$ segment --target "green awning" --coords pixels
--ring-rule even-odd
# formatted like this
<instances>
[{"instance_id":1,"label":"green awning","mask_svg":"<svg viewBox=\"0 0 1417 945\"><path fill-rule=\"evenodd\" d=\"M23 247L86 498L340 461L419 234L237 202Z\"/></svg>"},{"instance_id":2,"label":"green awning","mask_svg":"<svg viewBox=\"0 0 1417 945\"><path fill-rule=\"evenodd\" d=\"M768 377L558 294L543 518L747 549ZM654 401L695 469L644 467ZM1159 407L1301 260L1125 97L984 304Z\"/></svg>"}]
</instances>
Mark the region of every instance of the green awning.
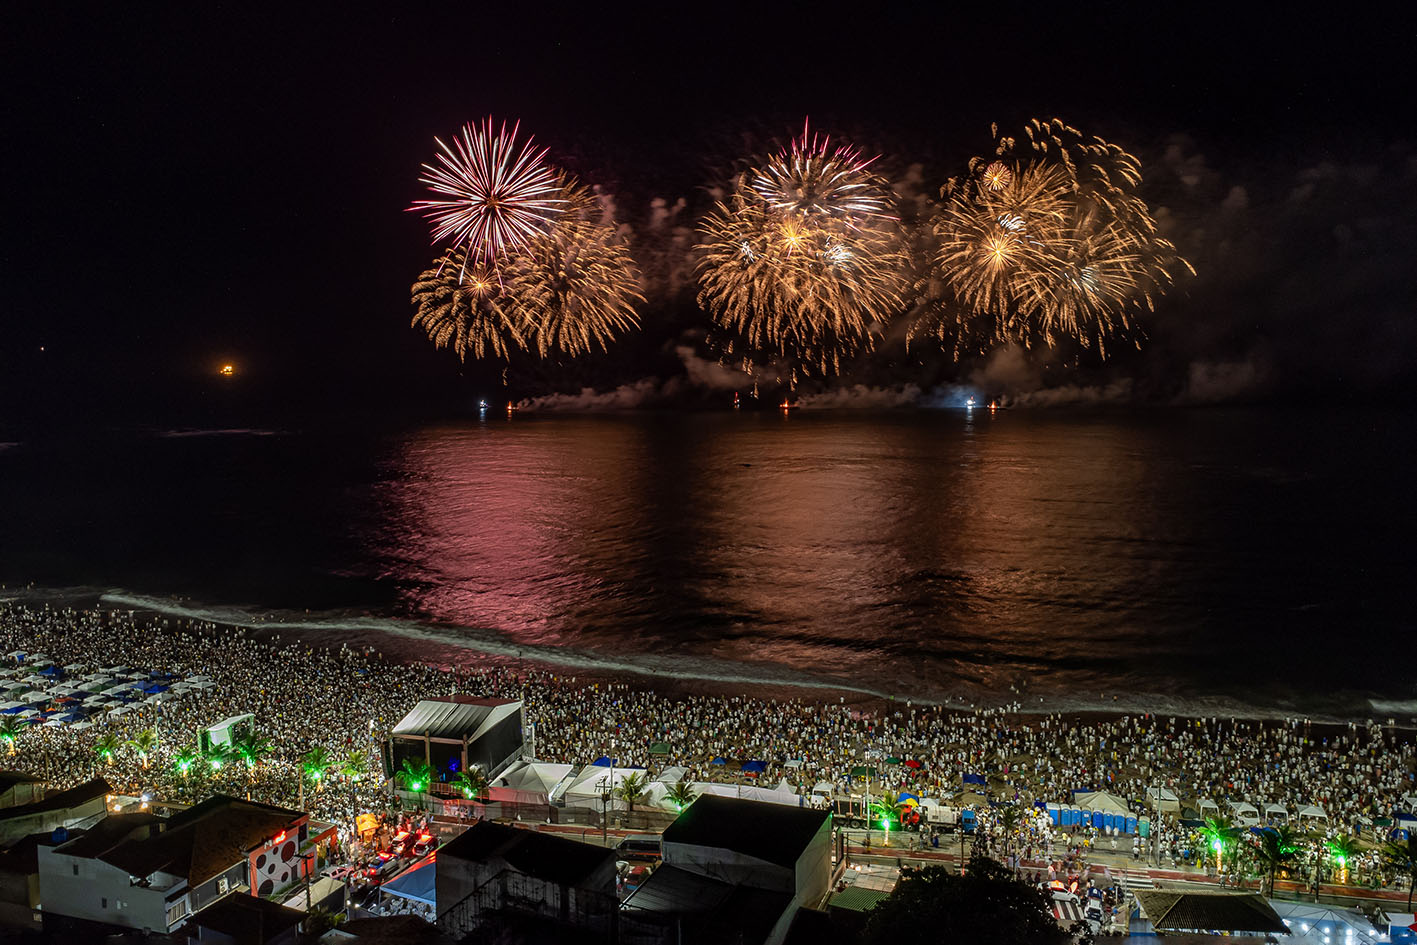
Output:
<instances>
[{"instance_id":1,"label":"green awning","mask_svg":"<svg viewBox=\"0 0 1417 945\"><path fill-rule=\"evenodd\" d=\"M654 742L649 748L650 755L667 755L671 753L671 748L669 744L665 742Z\"/></svg>"},{"instance_id":2,"label":"green awning","mask_svg":"<svg viewBox=\"0 0 1417 945\"><path fill-rule=\"evenodd\" d=\"M877 774L875 767L861 766L856 766L851 771L852 777L873 777Z\"/></svg>"}]
</instances>

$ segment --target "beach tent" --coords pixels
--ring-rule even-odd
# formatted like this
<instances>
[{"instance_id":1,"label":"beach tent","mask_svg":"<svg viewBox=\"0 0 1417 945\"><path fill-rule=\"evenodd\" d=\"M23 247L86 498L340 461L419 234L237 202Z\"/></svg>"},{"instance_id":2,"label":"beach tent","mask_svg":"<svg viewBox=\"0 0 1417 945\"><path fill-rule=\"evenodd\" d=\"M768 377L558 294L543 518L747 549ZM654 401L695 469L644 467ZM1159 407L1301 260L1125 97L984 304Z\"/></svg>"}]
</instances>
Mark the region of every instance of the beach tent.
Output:
<instances>
[{"instance_id":1,"label":"beach tent","mask_svg":"<svg viewBox=\"0 0 1417 945\"><path fill-rule=\"evenodd\" d=\"M830 797L835 793L836 787L833 782L819 781L812 787L812 793L819 796Z\"/></svg>"},{"instance_id":2,"label":"beach tent","mask_svg":"<svg viewBox=\"0 0 1417 945\"><path fill-rule=\"evenodd\" d=\"M26 708L24 703L12 700L0 703L0 714L15 714Z\"/></svg>"},{"instance_id":3,"label":"beach tent","mask_svg":"<svg viewBox=\"0 0 1417 945\"><path fill-rule=\"evenodd\" d=\"M19 697L19 701L27 703L31 705L41 704L49 702L51 698L47 692L40 691L36 690L25 693Z\"/></svg>"},{"instance_id":4,"label":"beach tent","mask_svg":"<svg viewBox=\"0 0 1417 945\"><path fill-rule=\"evenodd\" d=\"M1322 808L1316 805L1301 805L1298 809L1297 816L1300 821L1307 819L1327 822L1328 816Z\"/></svg>"},{"instance_id":5,"label":"beach tent","mask_svg":"<svg viewBox=\"0 0 1417 945\"><path fill-rule=\"evenodd\" d=\"M63 669L66 673L77 673L81 672L86 668L84 664L76 663L71 663L64 666Z\"/></svg>"},{"instance_id":6,"label":"beach tent","mask_svg":"<svg viewBox=\"0 0 1417 945\"><path fill-rule=\"evenodd\" d=\"M534 762L523 762L510 767L494 779L489 790L490 800L504 802L544 805L550 803L551 792L573 769L574 765Z\"/></svg>"},{"instance_id":7,"label":"beach tent","mask_svg":"<svg viewBox=\"0 0 1417 945\"><path fill-rule=\"evenodd\" d=\"M767 802L796 807L802 804L801 798L792 791L783 791L751 785L737 784L722 784L715 782L694 782L693 787L698 795L712 795Z\"/></svg>"},{"instance_id":8,"label":"beach tent","mask_svg":"<svg viewBox=\"0 0 1417 945\"><path fill-rule=\"evenodd\" d=\"M802 759L790 759L785 761L783 765L786 768L793 768L793 769L802 767L803 763Z\"/></svg>"},{"instance_id":9,"label":"beach tent","mask_svg":"<svg viewBox=\"0 0 1417 945\"><path fill-rule=\"evenodd\" d=\"M1197 812L1200 818L1203 819L1208 816L1218 816L1220 812L1219 805L1214 801L1208 798L1197 798Z\"/></svg>"},{"instance_id":10,"label":"beach tent","mask_svg":"<svg viewBox=\"0 0 1417 945\"><path fill-rule=\"evenodd\" d=\"M711 765L726 765L726 759L721 756L715 756L710 762Z\"/></svg>"},{"instance_id":11,"label":"beach tent","mask_svg":"<svg viewBox=\"0 0 1417 945\"><path fill-rule=\"evenodd\" d=\"M1230 808L1236 822L1240 826L1245 827L1256 826L1260 823L1259 812L1255 806L1246 802L1230 802Z\"/></svg>"},{"instance_id":12,"label":"beach tent","mask_svg":"<svg viewBox=\"0 0 1417 945\"><path fill-rule=\"evenodd\" d=\"M1289 816L1287 809L1282 805L1271 803L1264 804L1264 819L1271 823L1282 823L1286 822Z\"/></svg>"},{"instance_id":13,"label":"beach tent","mask_svg":"<svg viewBox=\"0 0 1417 945\"><path fill-rule=\"evenodd\" d=\"M1271 904L1289 930L1286 941L1316 945L1329 941L1342 945L1374 945L1383 940L1382 933L1357 910L1325 907L1327 906L1272 899Z\"/></svg>"},{"instance_id":14,"label":"beach tent","mask_svg":"<svg viewBox=\"0 0 1417 945\"><path fill-rule=\"evenodd\" d=\"M1162 812L1179 812L1180 808L1179 798L1174 792L1167 788L1155 785L1147 790L1147 799L1154 808Z\"/></svg>"},{"instance_id":15,"label":"beach tent","mask_svg":"<svg viewBox=\"0 0 1417 945\"><path fill-rule=\"evenodd\" d=\"M765 772L767 766L765 761L759 760L751 760L742 764L740 770L745 773L758 774Z\"/></svg>"}]
</instances>

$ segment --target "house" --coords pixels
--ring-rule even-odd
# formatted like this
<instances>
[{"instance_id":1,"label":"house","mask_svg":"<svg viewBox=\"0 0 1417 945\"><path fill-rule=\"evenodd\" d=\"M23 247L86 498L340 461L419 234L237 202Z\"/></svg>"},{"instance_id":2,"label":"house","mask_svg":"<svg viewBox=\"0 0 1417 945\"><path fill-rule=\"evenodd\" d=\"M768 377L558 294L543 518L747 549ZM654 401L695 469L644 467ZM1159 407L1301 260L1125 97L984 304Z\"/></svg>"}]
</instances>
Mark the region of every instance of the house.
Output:
<instances>
[{"instance_id":1,"label":"house","mask_svg":"<svg viewBox=\"0 0 1417 945\"><path fill-rule=\"evenodd\" d=\"M59 835L38 847L40 896L44 913L115 926L170 932L182 926L192 914L235 891L265 896L289 887L314 870L320 845L328 840L335 828L312 828L308 814L217 795L164 821L146 814L112 815L75 837Z\"/></svg>"},{"instance_id":2,"label":"house","mask_svg":"<svg viewBox=\"0 0 1417 945\"><path fill-rule=\"evenodd\" d=\"M7 807L0 807L0 846L5 846L31 834L51 831L56 828L72 828L92 821L105 813L107 800L112 788L101 776L30 802Z\"/></svg>"},{"instance_id":3,"label":"house","mask_svg":"<svg viewBox=\"0 0 1417 945\"><path fill-rule=\"evenodd\" d=\"M196 941L216 945L296 945L299 923L305 918L305 913L256 896L228 895L207 906L192 917L191 923Z\"/></svg>"},{"instance_id":4,"label":"house","mask_svg":"<svg viewBox=\"0 0 1417 945\"><path fill-rule=\"evenodd\" d=\"M663 863L735 884L789 893L796 905L814 904L825 895L830 882L831 816L829 811L717 796L701 796L688 806L662 834Z\"/></svg>"},{"instance_id":5,"label":"house","mask_svg":"<svg viewBox=\"0 0 1417 945\"><path fill-rule=\"evenodd\" d=\"M476 698L460 695L420 701L397 725L384 745L385 773L392 776L401 769L404 761L429 764L435 782L446 782L471 766L478 766L489 780L495 778L510 765L522 757L524 746L522 705L520 701Z\"/></svg>"},{"instance_id":6,"label":"house","mask_svg":"<svg viewBox=\"0 0 1417 945\"><path fill-rule=\"evenodd\" d=\"M437 851L436 910L440 929L458 938L505 914L532 916L565 927L604 931L612 926L617 905L615 851L546 833L481 820Z\"/></svg>"},{"instance_id":7,"label":"house","mask_svg":"<svg viewBox=\"0 0 1417 945\"><path fill-rule=\"evenodd\" d=\"M11 770L0 770L0 808L6 808L29 803L43 799L45 792L43 779L23 772Z\"/></svg>"},{"instance_id":8,"label":"house","mask_svg":"<svg viewBox=\"0 0 1417 945\"><path fill-rule=\"evenodd\" d=\"M788 807L774 803L706 795L692 802L662 835L663 864L624 900L622 916L646 938L653 941L655 926L664 930L660 940L688 945L726 941L755 945L782 945L800 907L818 905L825 895L830 881L831 816L829 811Z\"/></svg>"}]
</instances>

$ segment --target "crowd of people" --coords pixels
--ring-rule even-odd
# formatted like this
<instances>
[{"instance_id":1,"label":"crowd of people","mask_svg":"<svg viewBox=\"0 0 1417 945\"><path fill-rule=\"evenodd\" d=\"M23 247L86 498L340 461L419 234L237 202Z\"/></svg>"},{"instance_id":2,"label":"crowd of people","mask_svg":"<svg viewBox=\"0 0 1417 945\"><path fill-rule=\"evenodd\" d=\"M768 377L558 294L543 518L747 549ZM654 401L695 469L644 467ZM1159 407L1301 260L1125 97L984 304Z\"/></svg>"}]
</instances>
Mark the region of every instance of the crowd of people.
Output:
<instances>
[{"instance_id":1,"label":"crowd of people","mask_svg":"<svg viewBox=\"0 0 1417 945\"><path fill-rule=\"evenodd\" d=\"M387 660L377 653L341 645L327 647L205 623L116 610L0 604L0 651L43 652L59 664L98 666L115 662L154 671L210 677L215 686L140 704L122 716L100 715L90 728L33 727L17 738L9 764L64 786L100 774L120 790L172 800L197 800L218 789L288 806L302 801L319 819L348 826L357 812L385 810L391 800L379 759L382 739L419 700L457 693L522 700L537 759L582 764L606 754L622 765L684 766L690 780L775 784L805 794L907 791L958 805L1067 803L1076 789L1105 790L1132 801L1159 785L1193 808L1201 799L1279 803L1292 813L1301 805L1319 805L1333 831L1375 832L1417 792L1417 758L1412 729L1375 722L1321 725L1302 719L1264 721L1136 715L1090 718L1029 714L1018 704L978 710L888 702L867 706L827 700L665 693L623 681L578 679L535 667L497 665L469 672ZM203 727L250 712L270 749L257 764L178 766ZM1190 838L1172 821L1156 821L1154 839L1165 856L1181 857ZM301 760L312 748L322 748L332 763L328 776L315 783L301 776ZM143 753L123 748L144 730L156 731L156 747ZM94 747L106 735L116 736L120 749L101 756ZM741 771L746 761L765 762L766 771Z\"/></svg>"}]
</instances>

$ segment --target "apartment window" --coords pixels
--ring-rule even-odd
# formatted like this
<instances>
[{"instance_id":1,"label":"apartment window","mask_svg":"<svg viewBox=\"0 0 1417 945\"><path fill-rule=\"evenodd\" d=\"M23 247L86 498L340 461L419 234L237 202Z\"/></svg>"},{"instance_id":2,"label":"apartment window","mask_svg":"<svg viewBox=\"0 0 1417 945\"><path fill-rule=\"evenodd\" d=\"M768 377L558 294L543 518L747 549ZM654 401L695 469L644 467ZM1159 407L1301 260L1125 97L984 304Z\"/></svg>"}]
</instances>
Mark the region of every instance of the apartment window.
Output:
<instances>
[{"instance_id":1,"label":"apartment window","mask_svg":"<svg viewBox=\"0 0 1417 945\"><path fill-rule=\"evenodd\" d=\"M168 908L166 920L169 928L180 921L188 912L187 903L185 899L174 903Z\"/></svg>"},{"instance_id":2,"label":"apartment window","mask_svg":"<svg viewBox=\"0 0 1417 945\"><path fill-rule=\"evenodd\" d=\"M79 875L79 868L77 863L71 864L74 877Z\"/></svg>"},{"instance_id":3,"label":"apartment window","mask_svg":"<svg viewBox=\"0 0 1417 945\"><path fill-rule=\"evenodd\" d=\"M106 897L101 897L101 908L106 909L108 908L108 901Z\"/></svg>"}]
</instances>

